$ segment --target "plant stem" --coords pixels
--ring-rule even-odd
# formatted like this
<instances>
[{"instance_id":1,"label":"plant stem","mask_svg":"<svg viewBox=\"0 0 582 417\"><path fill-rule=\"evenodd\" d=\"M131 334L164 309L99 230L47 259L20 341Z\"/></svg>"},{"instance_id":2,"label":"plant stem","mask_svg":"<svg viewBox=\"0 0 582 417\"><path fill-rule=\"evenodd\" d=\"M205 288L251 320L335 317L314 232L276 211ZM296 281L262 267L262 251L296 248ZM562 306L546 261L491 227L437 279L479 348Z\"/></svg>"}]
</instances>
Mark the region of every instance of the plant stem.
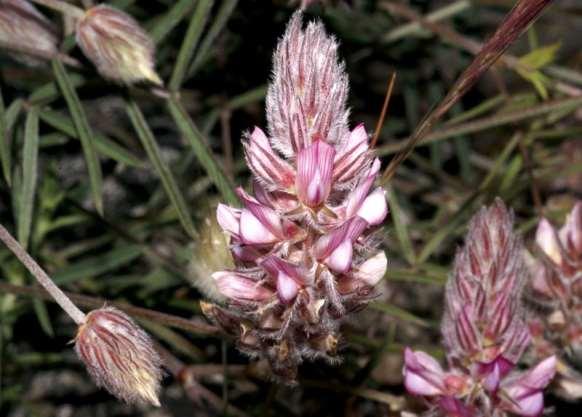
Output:
<instances>
[{"instance_id":1,"label":"plant stem","mask_svg":"<svg viewBox=\"0 0 582 417\"><path fill-rule=\"evenodd\" d=\"M84 323L86 316L67 296L64 292L57 287L48 275L38 264L22 247L2 225L0 225L0 238L5 244L46 290L50 295L73 320L79 325Z\"/></svg>"},{"instance_id":2,"label":"plant stem","mask_svg":"<svg viewBox=\"0 0 582 417\"><path fill-rule=\"evenodd\" d=\"M122 302L114 302L106 300L102 298L86 296L67 292L65 295L79 305L92 309L96 308L100 308L106 305L115 307L125 312L131 316L158 323L166 326L184 330L201 335L219 335L219 330L217 327L204 323L194 321L180 317L144 308L138 307ZM41 289L36 287L23 286L4 283L0 281L0 292L9 293L17 295L42 298L51 301L53 298Z\"/></svg>"},{"instance_id":3,"label":"plant stem","mask_svg":"<svg viewBox=\"0 0 582 417\"><path fill-rule=\"evenodd\" d=\"M78 19L82 18L86 14L82 9L78 7L59 0L30 0L33 2L47 7L60 12L73 18Z\"/></svg>"}]
</instances>

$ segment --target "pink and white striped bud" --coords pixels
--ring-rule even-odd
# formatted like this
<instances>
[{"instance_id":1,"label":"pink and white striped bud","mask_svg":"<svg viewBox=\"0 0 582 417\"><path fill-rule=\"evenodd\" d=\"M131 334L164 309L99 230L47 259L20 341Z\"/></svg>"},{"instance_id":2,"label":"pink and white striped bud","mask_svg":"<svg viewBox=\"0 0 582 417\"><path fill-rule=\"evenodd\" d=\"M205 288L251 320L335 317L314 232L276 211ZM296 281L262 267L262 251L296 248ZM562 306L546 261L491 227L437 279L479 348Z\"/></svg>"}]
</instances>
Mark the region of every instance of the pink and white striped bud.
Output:
<instances>
[{"instance_id":1,"label":"pink and white striped bud","mask_svg":"<svg viewBox=\"0 0 582 417\"><path fill-rule=\"evenodd\" d=\"M30 65L37 65L42 61L38 58L50 59L58 53L58 45L59 41L57 28L27 0L0 0L0 43L8 48L16 50L21 50L26 53L12 52L11 56L23 63ZM40 57L35 58L36 54Z\"/></svg>"},{"instance_id":2,"label":"pink and white striped bud","mask_svg":"<svg viewBox=\"0 0 582 417\"><path fill-rule=\"evenodd\" d=\"M77 22L76 40L85 55L96 67L99 73L104 77L117 82L128 84L143 81L148 81L157 85L163 85L162 81L155 70L155 46L153 41L134 18L121 10L102 4L88 9L83 17Z\"/></svg>"},{"instance_id":3,"label":"pink and white striped bud","mask_svg":"<svg viewBox=\"0 0 582 417\"><path fill-rule=\"evenodd\" d=\"M161 359L155 349L152 341L148 334L143 330L128 316L122 311L112 307L104 307L87 314L85 322L79 327L75 340L75 349L79 357L85 364L89 373L98 386L102 387L115 396L129 403L148 403L156 406L160 405L158 397L160 389L160 383L162 376Z\"/></svg>"}]
</instances>

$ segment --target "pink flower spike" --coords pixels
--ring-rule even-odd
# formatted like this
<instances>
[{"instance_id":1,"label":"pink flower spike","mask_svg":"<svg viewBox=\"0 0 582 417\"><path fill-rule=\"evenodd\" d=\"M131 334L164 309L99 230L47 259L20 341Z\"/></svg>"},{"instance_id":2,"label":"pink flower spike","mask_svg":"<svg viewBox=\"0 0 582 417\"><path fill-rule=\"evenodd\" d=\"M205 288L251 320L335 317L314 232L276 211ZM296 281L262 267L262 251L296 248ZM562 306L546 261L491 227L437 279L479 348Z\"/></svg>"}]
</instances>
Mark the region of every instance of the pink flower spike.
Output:
<instances>
[{"instance_id":1,"label":"pink flower spike","mask_svg":"<svg viewBox=\"0 0 582 417\"><path fill-rule=\"evenodd\" d=\"M272 148L268 138L260 128L255 127L248 140L244 143L246 162L256 176L266 183L271 184L279 188L287 189L293 184L295 176L293 168L276 154Z\"/></svg>"},{"instance_id":2,"label":"pink flower spike","mask_svg":"<svg viewBox=\"0 0 582 417\"><path fill-rule=\"evenodd\" d=\"M248 301L259 302L270 298L274 294L270 290L260 285L255 281L239 273L227 271L220 271L212 274L212 278L216 281L217 286L219 290L225 297L239 301Z\"/></svg>"},{"instance_id":3,"label":"pink flower spike","mask_svg":"<svg viewBox=\"0 0 582 417\"><path fill-rule=\"evenodd\" d=\"M428 396L436 396L443 395L445 390L444 380L445 375L441 366L433 357L421 351L414 352L410 348L406 348L404 355L404 367L403 371L404 377L404 384L408 392L415 395Z\"/></svg>"},{"instance_id":4,"label":"pink flower spike","mask_svg":"<svg viewBox=\"0 0 582 417\"><path fill-rule=\"evenodd\" d=\"M354 278L355 278L371 286L375 286L379 281L383 279L387 269L387 258L385 252L379 252L378 254L367 260L361 264L353 274Z\"/></svg>"},{"instance_id":5,"label":"pink flower spike","mask_svg":"<svg viewBox=\"0 0 582 417\"><path fill-rule=\"evenodd\" d=\"M352 262L353 248L351 240L346 240L337 247L325 261L326 265L335 272L341 273L345 273L350 269Z\"/></svg>"},{"instance_id":6,"label":"pink flower spike","mask_svg":"<svg viewBox=\"0 0 582 417\"><path fill-rule=\"evenodd\" d=\"M243 209L241 214L240 223L240 235L243 242L247 244L269 244L277 242L279 239L256 217L247 209Z\"/></svg>"},{"instance_id":7,"label":"pink flower spike","mask_svg":"<svg viewBox=\"0 0 582 417\"><path fill-rule=\"evenodd\" d=\"M549 383L554 376L556 371L556 360L555 356L551 356L540 363L534 368L507 383L504 387L505 393L510 399L505 405L508 410L519 415L527 417L534 417L538 416L542 413L544 404L543 397L543 390Z\"/></svg>"},{"instance_id":8,"label":"pink flower spike","mask_svg":"<svg viewBox=\"0 0 582 417\"><path fill-rule=\"evenodd\" d=\"M384 220L388 212L388 209L384 191L382 188L378 188L366 198L357 213L357 215L367 221L369 225L373 226L381 224Z\"/></svg>"},{"instance_id":9,"label":"pink flower spike","mask_svg":"<svg viewBox=\"0 0 582 417\"><path fill-rule=\"evenodd\" d=\"M557 234L555 230L548 220L544 218L539 223L536 233L536 242L545 254L557 265L561 265L562 261L562 252L560 243Z\"/></svg>"},{"instance_id":10,"label":"pink flower spike","mask_svg":"<svg viewBox=\"0 0 582 417\"><path fill-rule=\"evenodd\" d=\"M362 122L356 128L351 131L348 139L335 157L334 166L334 182L345 182L350 181L360 173L370 159L368 148L368 135Z\"/></svg>"},{"instance_id":11,"label":"pink flower spike","mask_svg":"<svg viewBox=\"0 0 582 417\"><path fill-rule=\"evenodd\" d=\"M297 167L296 188L299 199L306 205L310 207L317 207L324 203L329 195L331 189L332 177L333 163L335 152L334 148L328 144L320 140L316 140L315 142L300 151L297 158Z\"/></svg>"},{"instance_id":12,"label":"pink flower spike","mask_svg":"<svg viewBox=\"0 0 582 417\"><path fill-rule=\"evenodd\" d=\"M240 221L241 213L240 209L235 209L228 206L224 204L219 204L217 208L217 221L220 226L224 231L229 233L236 238L240 238Z\"/></svg>"}]
</instances>

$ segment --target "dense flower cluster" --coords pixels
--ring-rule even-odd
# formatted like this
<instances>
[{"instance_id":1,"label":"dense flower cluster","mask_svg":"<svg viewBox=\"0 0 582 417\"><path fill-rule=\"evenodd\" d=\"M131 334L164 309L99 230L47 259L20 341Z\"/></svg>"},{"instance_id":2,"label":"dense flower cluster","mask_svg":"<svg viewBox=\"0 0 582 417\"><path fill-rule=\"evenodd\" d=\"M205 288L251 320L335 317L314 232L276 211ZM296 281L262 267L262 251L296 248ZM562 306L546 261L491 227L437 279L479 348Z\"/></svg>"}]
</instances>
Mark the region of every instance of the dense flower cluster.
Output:
<instances>
[{"instance_id":1,"label":"dense flower cluster","mask_svg":"<svg viewBox=\"0 0 582 417\"><path fill-rule=\"evenodd\" d=\"M500 199L489 208L484 208L472 219L464 248L456 255L454 273L448 282L446 292L446 309L442 324L442 330L449 371L445 371L435 359L425 353L406 349L404 371L405 385L409 392L428 398L438 415L479 416L502 416L509 412L524 416L537 416L543 411L543 390L555 374L556 361L554 356L548 357L532 369L522 372L516 370L516 365L529 344L531 339L526 323L522 295L527 275L522 257L522 244L512 231L513 218Z\"/></svg>"},{"instance_id":2,"label":"dense flower cluster","mask_svg":"<svg viewBox=\"0 0 582 417\"><path fill-rule=\"evenodd\" d=\"M237 191L244 207L240 209L219 205L217 212L218 223L230 235L231 251L236 263L236 269L213 273L220 292L228 299L226 308L204 303L204 311L214 322L237 338L241 349L249 354L267 358L275 374L288 382L295 378L297 366L303 359L319 357L334 360L339 338L338 329L340 320L347 313L360 309L374 296L374 287L385 273L387 262L385 254L377 249L378 240L374 233L388 212L383 189L372 187L380 168L380 161L374 157L368 145L368 136L362 124L350 131L346 106L348 83L343 64L338 62L336 41L326 33L322 23L312 22L303 30L301 12L292 17L274 55L273 78L268 91L266 111L269 127L269 135L256 127L244 142L246 160L254 176L252 196L241 188Z\"/></svg>"},{"instance_id":3,"label":"dense flower cluster","mask_svg":"<svg viewBox=\"0 0 582 417\"><path fill-rule=\"evenodd\" d=\"M552 354L560 355L563 360L559 370L558 386L561 394L569 398L582 398L582 374L574 370L582 361L582 202L577 202L560 231L556 230L547 219L541 219L536 234L536 244L541 249L540 260L534 261L531 266L533 279L533 301L540 306L538 314L529 320L529 326L533 336L535 356L539 357L543 355Z\"/></svg>"}]
</instances>

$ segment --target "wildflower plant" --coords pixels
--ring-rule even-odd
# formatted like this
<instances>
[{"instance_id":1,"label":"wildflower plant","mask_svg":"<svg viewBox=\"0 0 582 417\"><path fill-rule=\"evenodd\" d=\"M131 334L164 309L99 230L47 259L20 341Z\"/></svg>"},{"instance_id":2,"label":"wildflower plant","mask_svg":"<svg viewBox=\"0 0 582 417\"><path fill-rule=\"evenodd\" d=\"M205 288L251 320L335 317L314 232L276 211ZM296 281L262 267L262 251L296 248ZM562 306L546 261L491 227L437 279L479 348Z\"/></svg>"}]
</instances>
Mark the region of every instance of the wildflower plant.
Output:
<instances>
[{"instance_id":1,"label":"wildflower plant","mask_svg":"<svg viewBox=\"0 0 582 417\"><path fill-rule=\"evenodd\" d=\"M534 356L539 357L549 353L559 355L562 360L559 370L558 386L560 393L568 398L581 398L582 375L575 370L582 361L582 202L577 202L568 216L563 226L558 230L545 218L540 221L536 234L536 240L539 257L531 262L532 278L532 301L539 306L538 313L527 322L534 337Z\"/></svg>"},{"instance_id":2,"label":"wildflower plant","mask_svg":"<svg viewBox=\"0 0 582 417\"><path fill-rule=\"evenodd\" d=\"M522 293L528 276L522 256L522 243L512 230L513 216L498 198L491 207L482 209L471 221L464 248L458 252L455 260L454 271L447 284L445 298L445 312L442 323L442 332L448 368L446 372L435 359L423 352L405 349L404 383L409 392L426 398L434 412L439 415L480 416L501 416L511 413L524 416L539 416L543 410L543 390L554 376L556 364L555 356L548 356L533 368L523 371L517 369L518 362L530 344L531 338L526 322L526 312L522 299Z\"/></svg>"},{"instance_id":3,"label":"wildflower plant","mask_svg":"<svg viewBox=\"0 0 582 417\"><path fill-rule=\"evenodd\" d=\"M301 13L296 13L291 19L274 55L273 75L268 91L266 108L268 133L257 127L244 138L246 162L253 173L253 195L239 188L238 194L243 204L242 209L219 205L216 219L230 237L231 251L236 264L234 269L215 272L213 276L220 291L228 300L225 307L203 303L203 310L209 318L237 339L239 348L250 355L267 358L275 375L290 382L295 378L298 364L305 359L321 358L336 362L340 320L347 314L360 309L375 296L374 287L384 275L387 265L386 254L377 248L379 241L375 234L388 212L383 189L372 187L380 169L380 161L374 158L368 144L368 136L363 124L349 130L347 107L348 81L343 64L338 61L337 51L338 45L319 22L312 22L303 30Z\"/></svg>"}]
</instances>

